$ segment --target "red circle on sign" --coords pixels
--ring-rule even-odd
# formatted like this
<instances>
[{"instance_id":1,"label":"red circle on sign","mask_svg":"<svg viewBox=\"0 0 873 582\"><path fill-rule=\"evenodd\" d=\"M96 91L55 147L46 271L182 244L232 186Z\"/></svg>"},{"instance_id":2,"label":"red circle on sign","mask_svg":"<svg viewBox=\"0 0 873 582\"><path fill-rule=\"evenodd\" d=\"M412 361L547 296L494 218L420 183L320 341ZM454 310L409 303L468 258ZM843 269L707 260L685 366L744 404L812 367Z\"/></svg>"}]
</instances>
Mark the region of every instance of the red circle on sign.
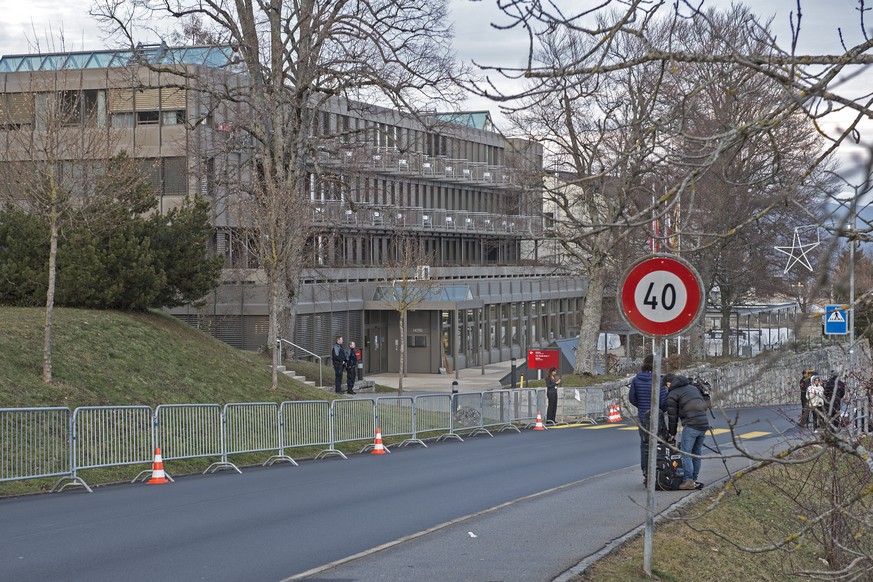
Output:
<instances>
[{"instance_id":1,"label":"red circle on sign","mask_svg":"<svg viewBox=\"0 0 873 582\"><path fill-rule=\"evenodd\" d=\"M702 284L697 273L687 262L674 256L666 255L656 255L644 259L632 266L625 277L621 290L621 311L629 324L643 333L655 336L668 336L680 333L694 323L702 309Z\"/></svg>"}]
</instances>

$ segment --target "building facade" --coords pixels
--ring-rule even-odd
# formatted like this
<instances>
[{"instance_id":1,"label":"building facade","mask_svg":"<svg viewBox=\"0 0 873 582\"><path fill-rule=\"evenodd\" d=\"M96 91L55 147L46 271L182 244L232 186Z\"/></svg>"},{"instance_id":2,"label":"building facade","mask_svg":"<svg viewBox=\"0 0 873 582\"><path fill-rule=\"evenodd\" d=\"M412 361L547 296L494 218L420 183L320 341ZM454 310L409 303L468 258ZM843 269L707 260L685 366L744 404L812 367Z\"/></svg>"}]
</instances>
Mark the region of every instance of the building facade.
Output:
<instances>
[{"instance_id":1,"label":"building facade","mask_svg":"<svg viewBox=\"0 0 873 582\"><path fill-rule=\"evenodd\" d=\"M315 116L312 133L323 137L325 146L316 153L303 212L312 218L305 268L282 336L296 345L295 356L328 355L335 335L342 335L362 347L366 373L398 372L400 342L406 342L408 372L435 373L524 356L525 350L576 334L587 285L546 257L533 256L524 249L543 240L542 195L536 186L543 153L537 144L505 137L496 131L487 112L405 115L390 109L332 98ZM8 151L17 131L40 131L40 105L59 99L70 104L62 132L105 135L113 151L125 151L138 160L154 185L163 212L190 196L201 195L211 203L216 233L211 252L225 255L226 267L221 286L199 304L171 310L172 314L238 348L253 350L267 347L268 303L264 277L247 245L246 231L230 211L233 190L222 176L251 162L251 151L235 126L229 105L217 102L209 84L239 76L231 47L147 47L132 51L0 56L0 137ZM397 283L400 239L413 241L420 258L415 265L404 265L415 284L427 289L426 297L409 311L406 338L400 338L400 315L383 291Z\"/></svg>"}]
</instances>

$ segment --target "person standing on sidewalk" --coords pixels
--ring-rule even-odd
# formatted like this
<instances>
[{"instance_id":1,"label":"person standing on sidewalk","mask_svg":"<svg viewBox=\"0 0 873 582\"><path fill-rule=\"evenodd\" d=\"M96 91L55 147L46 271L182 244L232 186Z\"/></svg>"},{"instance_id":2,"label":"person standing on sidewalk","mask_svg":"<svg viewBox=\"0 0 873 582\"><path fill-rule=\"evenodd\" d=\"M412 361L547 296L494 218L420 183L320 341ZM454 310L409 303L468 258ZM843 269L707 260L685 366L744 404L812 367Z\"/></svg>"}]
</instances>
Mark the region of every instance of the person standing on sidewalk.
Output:
<instances>
[{"instance_id":1,"label":"person standing on sidewalk","mask_svg":"<svg viewBox=\"0 0 873 582\"><path fill-rule=\"evenodd\" d=\"M347 388L346 393L352 395L357 394L357 392L353 390L356 379L357 362L356 345L354 341L349 341L349 351L346 364L347 372Z\"/></svg>"},{"instance_id":2,"label":"person standing on sidewalk","mask_svg":"<svg viewBox=\"0 0 873 582\"><path fill-rule=\"evenodd\" d=\"M814 370L806 369L803 373L800 383L801 401L801 414L799 422L799 426L803 428L807 427L809 423L809 417L811 412L807 400L807 390L810 384L810 380L814 373Z\"/></svg>"},{"instance_id":3,"label":"person standing on sidewalk","mask_svg":"<svg viewBox=\"0 0 873 582\"><path fill-rule=\"evenodd\" d=\"M680 449L684 454L682 458L685 480L680 484L679 489L684 490L692 490L702 487L697 481L700 473L702 448L706 432L710 429L707 415L709 407L700 389L694 385L684 376L676 374L667 374L663 379L668 391L667 408L669 423L669 434L674 438L677 432L679 419L682 421L682 433L680 443Z\"/></svg>"},{"instance_id":4,"label":"person standing on sidewalk","mask_svg":"<svg viewBox=\"0 0 873 582\"><path fill-rule=\"evenodd\" d=\"M818 429L820 424L824 427L828 425L824 415L824 388L821 384L820 376L812 376L810 384L807 390L807 403L812 413L814 433L818 433Z\"/></svg>"},{"instance_id":5,"label":"person standing on sidewalk","mask_svg":"<svg viewBox=\"0 0 873 582\"><path fill-rule=\"evenodd\" d=\"M637 408L638 412L641 458L644 487L647 483L648 442L651 401L653 358L653 354L647 354L644 359L640 370L631 381L628 397L630 403ZM659 405L660 412L666 411L667 401L667 392L662 383L660 388Z\"/></svg>"},{"instance_id":6,"label":"person standing on sidewalk","mask_svg":"<svg viewBox=\"0 0 873 582\"><path fill-rule=\"evenodd\" d=\"M342 377L343 371L346 367L348 357L343 345L343 336L337 336L336 340L331 352L331 360L335 373L335 393L340 394L343 392L342 385Z\"/></svg>"},{"instance_id":7,"label":"person standing on sidewalk","mask_svg":"<svg viewBox=\"0 0 873 582\"><path fill-rule=\"evenodd\" d=\"M557 393L557 386L562 381L555 376L557 371L556 367L550 367L545 378L547 402L547 411L546 422L554 425L556 418L557 404L558 400Z\"/></svg>"}]
</instances>

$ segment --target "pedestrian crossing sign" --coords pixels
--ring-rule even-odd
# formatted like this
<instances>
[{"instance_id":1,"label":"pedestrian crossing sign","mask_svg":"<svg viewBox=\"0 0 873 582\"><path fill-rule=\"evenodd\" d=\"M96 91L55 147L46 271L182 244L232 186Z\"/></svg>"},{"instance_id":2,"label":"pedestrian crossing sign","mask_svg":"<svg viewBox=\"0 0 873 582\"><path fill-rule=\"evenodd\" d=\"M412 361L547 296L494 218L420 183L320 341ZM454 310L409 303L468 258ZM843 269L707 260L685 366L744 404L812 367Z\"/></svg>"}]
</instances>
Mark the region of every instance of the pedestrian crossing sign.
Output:
<instances>
[{"instance_id":1,"label":"pedestrian crossing sign","mask_svg":"<svg viewBox=\"0 0 873 582\"><path fill-rule=\"evenodd\" d=\"M841 305L827 305L825 310L824 319L824 333L830 335L846 335L848 332L848 323L846 313L846 309Z\"/></svg>"}]
</instances>

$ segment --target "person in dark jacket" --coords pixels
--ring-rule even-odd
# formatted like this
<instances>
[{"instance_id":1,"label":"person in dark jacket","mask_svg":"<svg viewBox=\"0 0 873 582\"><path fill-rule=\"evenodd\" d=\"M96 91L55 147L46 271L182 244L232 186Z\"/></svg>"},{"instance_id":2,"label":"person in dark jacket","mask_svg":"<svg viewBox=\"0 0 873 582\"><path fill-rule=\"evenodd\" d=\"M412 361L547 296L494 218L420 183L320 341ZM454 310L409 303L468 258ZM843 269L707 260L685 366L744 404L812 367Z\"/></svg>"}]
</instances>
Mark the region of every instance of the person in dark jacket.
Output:
<instances>
[{"instance_id":1,"label":"person in dark jacket","mask_svg":"<svg viewBox=\"0 0 873 582\"><path fill-rule=\"evenodd\" d=\"M824 385L824 399L825 417L829 419L833 428L839 427L839 420L842 402L845 397L846 389L846 383L840 379L838 372L832 370L829 377Z\"/></svg>"},{"instance_id":2,"label":"person in dark jacket","mask_svg":"<svg viewBox=\"0 0 873 582\"><path fill-rule=\"evenodd\" d=\"M338 395L342 393L342 378L343 370L345 369L348 356L343 346L343 336L337 336L336 340L331 352L331 360L335 373L335 391Z\"/></svg>"},{"instance_id":3,"label":"person in dark jacket","mask_svg":"<svg viewBox=\"0 0 873 582\"><path fill-rule=\"evenodd\" d=\"M558 403L557 386L562 380L556 376L557 371L556 367L550 367L545 378L547 402L548 402L546 420L547 424L554 424L556 419L557 403Z\"/></svg>"},{"instance_id":4,"label":"person in dark jacket","mask_svg":"<svg viewBox=\"0 0 873 582\"><path fill-rule=\"evenodd\" d=\"M349 341L349 350L346 363L347 373L347 388L346 393L352 395L357 394L357 392L353 390L356 379L357 369L357 361L356 346L354 341Z\"/></svg>"},{"instance_id":5,"label":"person in dark jacket","mask_svg":"<svg viewBox=\"0 0 873 582\"><path fill-rule=\"evenodd\" d=\"M682 434L680 442L680 450L693 456L683 455L682 458L685 480L680 484L679 489L686 490L692 490L700 487L697 481L701 465L701 456L705 434L709 429L708 414L708 405L699 388L691 383L687 378L681 375L669 374L663 379L668 391L667 401L668 431L672 438L676 436L680 418L682 422Z\"/></svg>"},{"instance_id":6,"label":"person in dark jacket","mask_svg":"<svg viewBox=\"0 0 873 582\"><path fill-rule=\"evenodd\" d=\"M807 402L807 398L806 394L809 386L811 377L815 375L815 371L810 369L803 370L803 373L800 382L801 412L799 426L802 428L808 427L811 410Z\"/></svg>"},{"instance_id":7,"label":"person in dark jacket","mask_svg":"<svg viewBox=\"0 0 873 582\"><path fill-rule=\"evenodd\" d=\"M641 457L641 467L643 474L644 487L647 482L648 438L649 416L651 408L651 401L653 358L653 354L647 354L644 359L640 370L631 381L628 396L629 402L638 409L638 413ZM667 401L667 391L662 383L660 388L659 405L660 412L666 411Z\"/></svg>"}]
</instances>

